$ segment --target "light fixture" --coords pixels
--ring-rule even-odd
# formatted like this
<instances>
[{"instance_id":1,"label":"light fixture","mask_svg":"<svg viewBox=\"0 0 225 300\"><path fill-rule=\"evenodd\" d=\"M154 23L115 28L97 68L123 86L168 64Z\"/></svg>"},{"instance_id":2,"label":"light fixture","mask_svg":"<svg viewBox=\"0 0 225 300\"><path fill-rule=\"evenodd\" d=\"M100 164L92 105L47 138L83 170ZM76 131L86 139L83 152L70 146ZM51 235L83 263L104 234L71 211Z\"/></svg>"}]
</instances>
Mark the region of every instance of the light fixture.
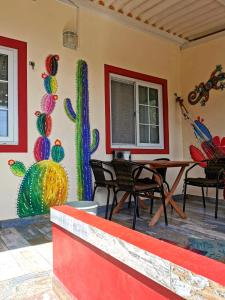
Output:
<instances>
[{"instance_id":1,"label":"light fixture","mask_svg":"<svg viewBox=\"0 0 225 300\"><path fill-rule=\"evenodd\" d=\"M72 23L73 24L68 27L64 28L63 33L63 46L67 48L73 49L77 49L78 45L78 33L79 15L79 7L71 0L67 0L62 2L71 5L75 8L76 12L74 12L74 19Z\"/></svg>"},{"instance_id":2,"label":"light fixture","mask_svg":"<svg viewBox=\"0 0 225 300\"><path fill-rule=\"evenodd\" d=\"M65 30L63 33L63 46L67 48L74 49L76 49L78 45L78 35L77 33L73 31Z\"/></svg>"}]
</instances>

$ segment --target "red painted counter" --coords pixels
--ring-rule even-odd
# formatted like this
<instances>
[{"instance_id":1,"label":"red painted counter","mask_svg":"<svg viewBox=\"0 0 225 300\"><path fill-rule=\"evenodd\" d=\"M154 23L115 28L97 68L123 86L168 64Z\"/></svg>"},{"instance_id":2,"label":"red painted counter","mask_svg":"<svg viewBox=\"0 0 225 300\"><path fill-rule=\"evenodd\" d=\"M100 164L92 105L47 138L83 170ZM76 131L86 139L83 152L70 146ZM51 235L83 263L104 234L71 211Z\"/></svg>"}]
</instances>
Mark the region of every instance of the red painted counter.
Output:
<instances>
[{"instance_id":1,"label":"red painted counter","mask_svg":"<svg viewBox=\"0 0 225 300\"><path fill-rule=\"evenodd\" d=\"M53 223L53 260L54 274L71 293L79 300L93 299L91 300L112 299L180 299L184 298L191 299L198 295L204 296L204 299L212 299L216 295L225 295L225 278L224 274L225 268L223 264L208 258L129 229L120 225L75 209L67 205L51 209L51 219ZM224 299L219 297L215 299Z\"/></svg>"}]
</instances>

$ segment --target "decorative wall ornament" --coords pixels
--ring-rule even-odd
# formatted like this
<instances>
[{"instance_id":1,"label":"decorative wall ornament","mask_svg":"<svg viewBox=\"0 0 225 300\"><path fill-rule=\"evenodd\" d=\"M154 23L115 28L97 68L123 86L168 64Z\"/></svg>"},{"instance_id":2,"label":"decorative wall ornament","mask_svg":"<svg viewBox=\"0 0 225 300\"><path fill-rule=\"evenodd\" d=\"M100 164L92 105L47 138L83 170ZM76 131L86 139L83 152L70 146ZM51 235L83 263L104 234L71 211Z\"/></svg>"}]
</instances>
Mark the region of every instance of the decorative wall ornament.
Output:
<instances>
[{"instance_id":1,"label":"decorative wall ornament","mask_svg":"<svg viewBox=\"0 0 225 300\"><path fill-rule=\"evenodd\" d=\"M65 111L68 117L72 122L76 123L75 137L76 149L76 159L77 181L77 194L78 200L92 200L92 176L90 167L89 163L91 156L96 150L99 144L99 132L96 128L92 130L92 144L91 139L89 119L89 102L88 79L88 68L87 63L83 60L79 60L77 64L76 80L77 82L77 91L76 114L74 110L70 99L65 99L64 102Z\"/></svg>"},{"instance_id":2,"label":"decorative wall ornament","mask_svg":"<svg viewBox=\"0 0 225 300\"><path fill-rule=\"evenodd\" d=\"M51 133L52 125L52 119L50 114L52 113L55 107L55 103L58 98L55 94L57 91L57 81L55 77L56 73L57 75L59 55L49 55L46 60L46 71L48 72L41 75L44 80L44 85L46 92L41 101L41 106L42 112L36 112L35 114L37 118L37 129L40 135L37 139L34 146L34 156L37 162L35 163L27 170L23 163L19 161L9 160L8 163L13 174L17 176L23 177L23 179L19 190L17 202L17 213L19 217L24 217L48 213L51 206L60 205L66 202L68 190L68 182L67 175L64 168L59 163L64 159L64 151L59 140L55 140L55 145L51 148L51 144L49 138L48 138ZM51 153L52 160L49 159Z\"/></svg>"},{"instance_id":3,"label":"decorative wall ornament","mask_svg":"<svg viewBox=\"0 0 225 300\"><path fill-rule=\"evenodd\" d=\"M225 137L221 138L219 136L215 136L213 137L209 130L205 125L204 123L204 119L203 119L199 117L197 119L193 119L191 115L188 111L184 104L184 100L175 94L176 98L176 100L179 104L181 109L181 111L184 117L190 124L193 128L194 133L196 138L198 142L203 151L203 154L200 149L196 150L196 147L192 145L190 147L190 153L194 161L199 161L203 160L207 158L213 160L224 159L225 157ZM202 166L205 165L206 164L202 164Z\"/></svg>"},{"instance_id":4,"label":"decorative wall ornament","mask_svg":"<svg viewBox=\"0 0 225 300\"><path fill-rule=\"evenodd\" d=\"M209 79L206 83L202 82L197 86L196 86L194 90L189 93L188 97L188 101L191 105L195 105L199 102L203 107L208 100L209 98L209 93L211 89L219 90L219 89L223 90L225 87L225 81L224 83L225 78L225 74L222 70L222 66L221 65L217 65L215 70L211 73L211 75Z\"/></svg>"},{"instance_id":5,"label":"decorative wall ornament","mask_svg":"<svg viewBox=\"0 0 225 300\"><path fill-rule=\"evenodd\" d=\"M204 123L204 119L199 117L194 121L184 104L184 100L175 94L176 100L179 104L183 115L186 121L188 120L193 129L195 136L198 142L198 147L194 146L195 145L190 145L189 149L192 159L197 162L201 162L198 164L203 168L207 168L207 162L204 162L204 160L210 160L222 163L225 167L225 137L220 138L219 136L213 136L209 130ZM223 196L225 200L225 187L224 189Z\"/></svg>"}]
</instances>

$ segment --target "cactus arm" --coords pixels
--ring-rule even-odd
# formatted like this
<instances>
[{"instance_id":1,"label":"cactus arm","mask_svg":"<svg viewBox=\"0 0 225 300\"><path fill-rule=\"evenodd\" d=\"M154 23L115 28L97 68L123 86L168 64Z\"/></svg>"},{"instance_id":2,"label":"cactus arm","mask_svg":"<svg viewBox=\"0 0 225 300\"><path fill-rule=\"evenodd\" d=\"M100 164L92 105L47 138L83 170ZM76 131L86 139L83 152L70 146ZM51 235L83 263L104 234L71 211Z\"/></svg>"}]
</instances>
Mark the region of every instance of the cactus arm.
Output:
<instances>
[{"instance_id":1,"label":"cactus arm","mask_svg":"<svg viewBox=\"0 0 225 300\"><path fill-rule=\"evenodd\" d=\"M18 161L10 160L9 159L8 164L10 167L11 172L15 175L19 177L23 177L26 173L26 169L25 165L22 162Z\"/></svg>"},{"instance_id":2,"label":"cactus arm","mask_svg":"<svg viewBox=\"0 0 225 300\"><path fill-rule=\"evenodd\" d=\"M64 108L67 115L70 120L75 123L76 119L76 113L75 113L73 108L72 105L71 100L68 98L67 97L64 101Z\"/></svg>"},{"instance_id":3,"label":"cactus arm","mask_svg":"<svg viewBox=\"0 0 225 300\"><path fill-rule=\"evenodd\" d=\"M92 154L97 150L99 143L100 138L98 137L100 136L99 133L98 129L93 129L92 132L92 142L90 146L90 153Z\"/></svg>"}]
</instances>

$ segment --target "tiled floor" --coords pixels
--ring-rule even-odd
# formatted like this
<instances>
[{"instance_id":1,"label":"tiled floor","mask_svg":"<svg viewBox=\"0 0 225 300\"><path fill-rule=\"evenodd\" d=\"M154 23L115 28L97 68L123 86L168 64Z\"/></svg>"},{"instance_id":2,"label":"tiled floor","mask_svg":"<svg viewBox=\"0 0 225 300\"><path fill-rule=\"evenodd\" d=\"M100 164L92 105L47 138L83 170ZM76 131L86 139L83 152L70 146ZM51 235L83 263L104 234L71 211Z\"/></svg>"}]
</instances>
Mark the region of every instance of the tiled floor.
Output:
<instances>
[{"instance_id":1,"label":"tiled floor","mask_svg":"<svg viewBox=\"0 0 225 300\"><path fill-rule=\"evenodd\" d=\"M190 196L186 206L187 219L182 219L177 216L176 212L171 213L170 207L167 207L169 224L167 228L164 224L164 219L162 215L159 223L155 226L150 228L147 223L150 217L149 211L141 210L140 215L141 217L137 219L136 230L152 236L169 242L220 261L225 262L225 201L220 199L219 206L218 220L214 219L214 200L207 198L206 205L206 209L203 208L201 197ZM51 224L47 215L30 218L26 218L19 221L8 221L0 223L0 252L38 244L46 243L51 241ZM131 227L133 210L125 208L118 214L113 216L113 221L120 223L125 226ZM156 200L154 206L154 212L160 203L160 202ZM104 207L101 207L99 215L104 216Z\"/></svg>"},{"instance_id":2,"label":"tiled floor","mask_svg":"<svg viewBox=\"0 0 225 300\"><path fill-rule=\"evenodd\" d=\"M41 295L45 294L51 296L52 292L51 285L52 261L52 243L46 243L41 245L33 246L6 251L0 253L0 300L6 300L32 299L54 299L58 298L37 298Z\"/></svg>"},{"instance_id":3,"label":"tiled floor","mask_svg":"<svg viewBox=\"0 0 225 300\"><path fill-rule=\"evenodd\" d=\"M63 292L60 286L56 295L52 287L52 249L51 236L51 224L47 215L19 220L12 220L0 222L0 300L48 300L71 299L66 296L59 297L58 295ZM214 201L210 199L207 200L207 208L203 209L201 197L190 197L186 210L188 218L185 220L179 218L174 211L172 214L170 207L167 208L169 225L165 227L163 216L160 221L156 226L150 228L147 224L150 216L149 211L143 210L140 211L140 218L137 219L136 229L141 232L170 242L220 261L225 262L225 201L220 199L218 220L214 220ZM119 214L113 215L113 221L121 224L125 226L131 227L133 210L125 207ZM99 215L104 216L104 207L101 206ZM155 201L154 212L157 208L160 201Z\"/></svg>"},{"instance_id":4,"label":"tiled floor","mask_svg":"<svg viewBox=\"0 0 225 300\"><path fill-rule=\"evenodd\" d=\"M23 247L41 244L51 242L52 238L51 229L51 224L49 220L49 215L45 215L41 216L37 216L32 218L27 218L15 221L6 221L0 222L0 252L2 251L15 249Z\"/></svg>"}]
</instances>

